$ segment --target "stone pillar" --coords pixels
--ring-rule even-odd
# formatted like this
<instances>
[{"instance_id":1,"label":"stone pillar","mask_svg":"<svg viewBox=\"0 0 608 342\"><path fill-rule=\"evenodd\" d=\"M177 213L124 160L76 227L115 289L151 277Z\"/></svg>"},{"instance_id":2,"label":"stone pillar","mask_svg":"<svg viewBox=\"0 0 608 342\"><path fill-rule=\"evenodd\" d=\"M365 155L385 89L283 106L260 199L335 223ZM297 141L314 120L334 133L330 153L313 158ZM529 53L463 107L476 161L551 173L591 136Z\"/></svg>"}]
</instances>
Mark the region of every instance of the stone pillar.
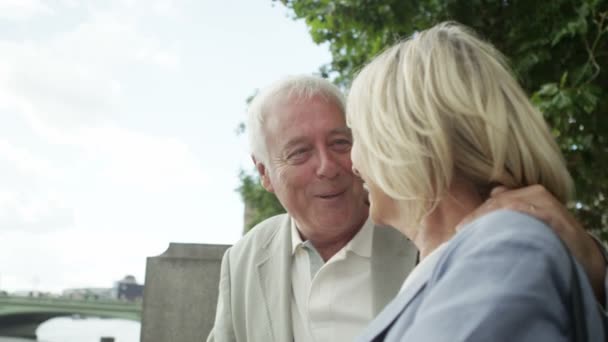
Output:
<instances>
[{"instance_id":1,"label":"stone pillar","mask_svg":"<svg viewBox=\"0 0 608 342\"><path fill-rule=\"evenodd\" d=\"M213 325L216 310L221 259L229 245L189 244L171 243L168 249L161 256L147 258L141 333L141 342L178 342L205 341Z\"/></svg>"},{"instance_id":2,"label":"stone pillar","mask_svg":"<svg viewBox=\"0 0 608 342\"><path fill-rule=\"evenodd\" d=\"M244 202L243 229L243 234L247 233L248 229L254 218L255 213L255 209L253 203L250 201L245 200Z\"/></svg>"}]
</instances>

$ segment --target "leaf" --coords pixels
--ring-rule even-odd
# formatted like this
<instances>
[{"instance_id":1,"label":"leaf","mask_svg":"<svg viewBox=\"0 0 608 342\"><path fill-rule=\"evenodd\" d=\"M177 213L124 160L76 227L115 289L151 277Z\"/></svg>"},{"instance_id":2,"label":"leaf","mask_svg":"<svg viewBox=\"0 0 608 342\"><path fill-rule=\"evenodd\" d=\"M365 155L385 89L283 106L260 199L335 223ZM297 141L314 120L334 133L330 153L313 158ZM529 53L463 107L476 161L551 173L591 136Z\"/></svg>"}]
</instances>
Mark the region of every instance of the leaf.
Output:
<instances>
[{"instance_id":1,"label":"leaf","mask_svg":"<svg viewBox=\"0 0 608 342\"><path fill-rule=\"evenodd\" d=\"M560 81L560 88L564 88L566 85L566 84L568 77L568 71L567 71L563 73L561 78Z\"/></svg>"},{"instance_id":2,"label":"leaf","mask_svg":"<svg viewBox=\"0 0 608 342\"><path fill-rule=\"evenodd\" d=\"M550 83L543 85L541 88L535 95L540 96L544 96L551 97L556 95L559 91L559 89L556 83Z\"/></svg>"}]
</instances>

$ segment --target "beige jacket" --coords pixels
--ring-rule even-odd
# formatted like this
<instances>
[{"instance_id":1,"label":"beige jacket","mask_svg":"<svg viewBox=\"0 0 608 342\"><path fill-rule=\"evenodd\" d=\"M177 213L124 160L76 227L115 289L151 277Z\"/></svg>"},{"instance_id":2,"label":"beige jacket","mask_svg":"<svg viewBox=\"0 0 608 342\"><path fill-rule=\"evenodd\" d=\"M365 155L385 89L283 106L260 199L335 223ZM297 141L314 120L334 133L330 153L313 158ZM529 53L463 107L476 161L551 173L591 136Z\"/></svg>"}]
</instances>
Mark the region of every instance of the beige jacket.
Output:
<instances>
[{"instance_id":1,"label":"beige jacket","mask_svg":"<svg viewBox=\"0 0 608 342\"><path fill-rule=\"evenodd\" d=\"M206 342L272 342L280 342L293 341L291 313L291 219L286 213L266 220L258 225L225 253L222 261L217 311L214 326ZM412 243L396 230L384 227L375 227L372 254L373 293L375 314L379 313L390 300L397 294L404 279L415 265L417 251Z\"/></svg>"}]
</instances>

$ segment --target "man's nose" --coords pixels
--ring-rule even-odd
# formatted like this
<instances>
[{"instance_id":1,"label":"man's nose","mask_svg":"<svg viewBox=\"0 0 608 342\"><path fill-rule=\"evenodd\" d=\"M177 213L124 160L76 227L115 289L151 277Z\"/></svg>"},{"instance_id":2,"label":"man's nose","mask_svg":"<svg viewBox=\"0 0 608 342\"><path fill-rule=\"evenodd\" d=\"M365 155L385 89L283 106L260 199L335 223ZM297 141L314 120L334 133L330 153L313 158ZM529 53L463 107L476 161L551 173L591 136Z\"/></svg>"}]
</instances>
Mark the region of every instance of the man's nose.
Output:
<instances>
[{"instance_id":1,"label":"man's nose","mask_svg":"<svg viewBox=\"0 0 608 342\"><path fill-rule=\"evenodd\" d=\"M340 167L339 162L336 156L329 151L319 151L319 164L317 170L317 176L324 178L332 179L338 176L340 172Z\"/></svg>"}]
</instances>

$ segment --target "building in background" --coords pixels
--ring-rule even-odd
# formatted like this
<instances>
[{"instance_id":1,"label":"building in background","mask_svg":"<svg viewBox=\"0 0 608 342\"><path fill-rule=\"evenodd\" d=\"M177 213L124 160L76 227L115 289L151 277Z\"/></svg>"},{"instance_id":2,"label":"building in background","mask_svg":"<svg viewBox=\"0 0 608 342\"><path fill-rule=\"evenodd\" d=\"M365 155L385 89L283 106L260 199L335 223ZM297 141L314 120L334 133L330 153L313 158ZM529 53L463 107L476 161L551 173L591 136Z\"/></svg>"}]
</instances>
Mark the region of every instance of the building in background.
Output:
<instances>
[{"instance_id":1,"label":"building in background","mask_svg":"<svg viewBox=\"0 0 608 342\"><path fill-rule=\"evenodd\" d=\"M126 275L122 280L118 281L114 284L113 291L113 297L120 300L135 301L139 301L143 300L144 285L138 284L134 276L130 275Z\"/></svg>"},{"instance_id":2,"label":"building in background","mask_svg":"<svg viewBox=\"0 0 608 342\"><path fill-rule=\"evenodd\" d=\"M74 288L72 289L66 289L62 291L62 297L73 299L92 300L106 300L113 299L112 294L112 288Z\"/></svg>"},{"instance_id":3,"label":"building in background","mask_svg":"<svg viewBox=\"0 0 608 342\"><path fill-rule=\"evenodd\" d=\"M62 295L61 296L66 298L84 300L114 300L135 301L139 301L143 300L143 294L144 284L138 284L135 277L131 275L127 275L121 280L114 283L113 287L109 288L76 288L63 290Z\"/></svg>"}]
</instances>

